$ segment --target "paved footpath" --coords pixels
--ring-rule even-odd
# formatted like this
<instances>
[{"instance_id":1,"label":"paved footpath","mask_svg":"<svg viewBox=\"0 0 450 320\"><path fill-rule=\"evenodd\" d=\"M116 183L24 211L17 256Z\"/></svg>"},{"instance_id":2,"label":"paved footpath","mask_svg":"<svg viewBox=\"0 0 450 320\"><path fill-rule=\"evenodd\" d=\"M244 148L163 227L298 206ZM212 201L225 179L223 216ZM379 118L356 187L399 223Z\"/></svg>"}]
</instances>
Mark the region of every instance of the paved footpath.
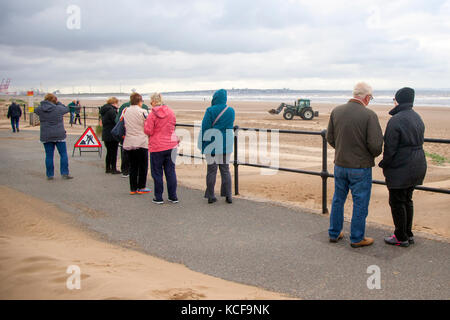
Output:
<instances>
[{"instance_id":1,"label":"paved footpath","mask_svg":"<svg viewBox=\"0 0 450 320\"><path fill-rule=\"evenodd\" d=\"M104 175L104 162L95 153L71 156L76 136L69 136L67 140L71 174L76 178L68 181L60 179L57 169L53 182L45 179L44 151L37 131L22 131L16 134L0 129L0 178L1 184L54 204L63 210L73 215L88 228L102 234L104 238L112 242L133 241L144 252L172 262L181 263L193 270L224 279L252 285L306 299L450 299L450 243L416 237L416 244L408 248L401 248L385 245L382 239L393 230L369 225L365 234L375 238L375 244L370 247L354 249L349 246L349 224L345 223L346 238L338 244L329 244L327 232L329 217L289 209L280 206L237 199L231 205L220 199L215 205L208 205L201 191L179 187L180 203L159 205L151 203L152 195L129 195L129 181L118 175ZM368 267L374 265L380 268L381 289L368 289L367 282L372 273L368 273ZM55 155L56 162L58 168L59 156ZM149 177L149 187L153 183Z\"/></svg>"}]
</instances>

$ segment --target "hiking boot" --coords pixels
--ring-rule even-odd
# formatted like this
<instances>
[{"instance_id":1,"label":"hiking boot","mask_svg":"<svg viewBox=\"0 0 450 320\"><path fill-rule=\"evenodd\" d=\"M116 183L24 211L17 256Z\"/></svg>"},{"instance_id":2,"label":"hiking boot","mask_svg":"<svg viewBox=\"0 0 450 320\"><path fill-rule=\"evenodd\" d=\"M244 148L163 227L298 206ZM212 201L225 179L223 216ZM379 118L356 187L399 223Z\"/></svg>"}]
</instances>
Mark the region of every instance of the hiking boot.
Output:
<instances>
[{"instance_id":1,"label":"hiking boot","mask_svg":"<svg viewBox=\"0 0 450 320\"><path fill-rule=\"evenodd\" d=\"M62 178L67 180L72 179L73 179L73 176L67 175L62 175Z\"/></svg>"},{"instance_id":2,"label":"hiking boot","mask_svg":"<svg viewBox=\"0 0 450 320\"><path fill-rule=\"evenodd\" d=\"M374 240L374 239L368 237L366 238L365 238L359 242L355 243L351 243L351 247L356 248L362 247L365 246L369 246L373 244Z\"/></svg>"},{"instance_id":3,"label":"hiking boot","mask_svg":"<svg viewBox=\"0 0 450 320\"><path fill-rule=\"evenodd\" d=\"M336 243L340 240L344 238L344 234L345 233L341 232L338 237L338 238L335 239L331 238L330 237L329 242L334 243Z\"/></svg>"},{"instance_id":4,"label":"hiking boot","mask_svg":"<svg viewBox=\"0 0 450 320\"><path fill-rule=\"evenodd\" d=\"M387 244L399 246L404 247L408 247L410 243L409 242L408 240L404 241L400 241L395 237L397 236L393 235L392 236L384 238L384 242Z\"/></svg>"}]
</instances>

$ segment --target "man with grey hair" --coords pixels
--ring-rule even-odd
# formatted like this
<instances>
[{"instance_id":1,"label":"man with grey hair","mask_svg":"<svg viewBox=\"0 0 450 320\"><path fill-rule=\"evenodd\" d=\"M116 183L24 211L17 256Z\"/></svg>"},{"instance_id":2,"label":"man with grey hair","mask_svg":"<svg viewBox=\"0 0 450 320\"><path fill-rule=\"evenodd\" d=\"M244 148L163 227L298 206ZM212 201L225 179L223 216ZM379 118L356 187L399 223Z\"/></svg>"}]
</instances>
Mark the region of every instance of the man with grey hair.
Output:
<instances>
[{"instance_id":1,"label":"man with grey hair","mask_svg":"<svg viewBox=\"0 0 450 320\"><path fill-rule=\"evenodd\" d=\"M383 136L378 118L374 111L366 108L372 99L372 89L367 83L361 82L354 87L353 96L347 103L339 106L332 110L329 121L327 133L327 141L335 150L335 166L334 170L335 182L335 189L330 217L329 237L331 242L336 242L343 238L343 226L344 206L349 190L351 190L353 201L353 209L350 239L353 248L371 245L374 242L372 238L365 237L365 225L371 193L372 181L372 168L375 164L373 159L382 153Z\"/></svg>"}]
</instances>

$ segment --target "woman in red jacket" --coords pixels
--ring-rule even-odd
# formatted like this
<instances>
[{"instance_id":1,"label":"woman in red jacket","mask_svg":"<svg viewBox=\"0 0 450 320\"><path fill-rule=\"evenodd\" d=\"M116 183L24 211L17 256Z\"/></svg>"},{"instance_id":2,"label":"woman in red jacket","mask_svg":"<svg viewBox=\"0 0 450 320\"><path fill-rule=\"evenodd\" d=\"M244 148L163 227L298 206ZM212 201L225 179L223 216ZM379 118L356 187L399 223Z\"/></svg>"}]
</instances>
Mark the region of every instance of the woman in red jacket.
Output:
<instances>
[{"instance_id":1,"label":"woman in red jacket","mask_svg":"<svg viewBox=\"0 0 450 320\"><path fill-rule=\"evenodd\" d=\"M175 133L176 118L173 110L163 104L162 97L160 93L154 93L151 97L152 110L147 119L145 124L144 131L149 137L149 148L150 154L151 174L154 181L154 196L153 203L162 204L163 200L162 196L164 188L163 183L163 171L166 178L168 193L168 201L176 204L178 200L176 191L177 187L177 181L175 169L175 162L177 151L178 140Z\"/></svg>"}]
</instances>

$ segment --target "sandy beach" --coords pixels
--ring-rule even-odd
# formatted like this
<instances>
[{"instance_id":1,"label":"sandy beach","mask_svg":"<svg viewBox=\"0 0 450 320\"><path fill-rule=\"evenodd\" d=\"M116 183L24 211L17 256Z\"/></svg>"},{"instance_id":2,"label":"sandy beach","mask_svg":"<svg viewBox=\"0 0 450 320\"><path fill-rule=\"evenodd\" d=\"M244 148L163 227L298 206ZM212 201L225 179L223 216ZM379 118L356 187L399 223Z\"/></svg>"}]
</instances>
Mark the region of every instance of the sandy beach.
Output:
<instances>
[{"instance_id":1,"label":"sandy beach","mask_svg":"<svg viewBox=\"0 0 450 320\"><path fill-rule=\"evenodd\" d=\"M288 299L288 296L270 292L254 287L239 284L194 272L182 265L167 262L129 248L133 244L128 244L128 248L110 244L101 240L94 234L83 230L70 216L53 205L0 185L0 267L0 299L162 299L167 300L206 299L219 300L248 299ZM70 265L79 266L81 273L81 289L67 290L66 282L70 275L65 272ZM17 203L13 208L7 199L16 199Z\"/></svg>"},{"instance_id":2,"label":"sandy beach","mask_svg":"<svg viewBox=\"0 0 450 320\"><path fill-rule=\"evenodd\" d=\"M64 212L50 204L3 186L0 190L0 211L2 222L0 226L1 266L2 284L0 291L0 299L286 299L286 296L204 275L190 270L184 266L167 262L134 250L126 246L113 245L103 241L79 226ZM269 175L262 174L260 169L240 166L240 197L265 202L273 202L292 208L309 211L313 214L321 214L321 178L316 176L279 172ZM263 102L229 101L236 111L236 124L242 127L318 131L326 128L333 104L311 104L320 113L319 117L307 122L296 117L291 121L284 120L282 115L270 115L267 110L277 107L277 103ZM418 191L414 193L415 213L413 230L431 236L438 236L446 241L450 238L449 195ZM279 134L279 166L316 171L320 171L321 163L322 142L320 137ZM450 145L426 143L424 147L427 153L440 155L446 159L441 164L428 157L428 174L423 185L441 188L450 188ZM419 107L415 109L422 117L426 126L426 137L449 139L450 135L449 108L429 107ZM367 222L392 226L387 190L385 186L374 185ZM208 101L166 101L175 110L178 123L192 124L201 120ZM205 164L181 164L177 166L178 184L196 189L204 189L206 170ZM64 270L71 264L79 265L82 271L83 291L67 290L65 285L68 275ZM388 112L391 106L369 106L378 114L383 131L389 118ZM182 141L180 150L194 150L197 141ZM328 206L330 210L334 186L333 179L328 179ZM70 127L66 122L66 129L69 134L81 134L85 129L81 126ZM328 171L333 172L333 150L328 147ZM346 219L351 218L352 202L347 200L345 211ZM2 118L0 122L0 130L10 130L8 119ZM374 167L373 179L383 180L381 169ZM101 105L99 101L81 101L82 105L94 107ZM8 198L20 199L15 207L8 206ZM39 130L39 127L30 127L22 122L22 130ZM248 153L249 148L242 143L242 150ZM91 119L88 124L94 126L98 123ZM73 256L79 257L75 262ZM63 103L70 102L62 99Z\"/></svg>"}]
</instances>

